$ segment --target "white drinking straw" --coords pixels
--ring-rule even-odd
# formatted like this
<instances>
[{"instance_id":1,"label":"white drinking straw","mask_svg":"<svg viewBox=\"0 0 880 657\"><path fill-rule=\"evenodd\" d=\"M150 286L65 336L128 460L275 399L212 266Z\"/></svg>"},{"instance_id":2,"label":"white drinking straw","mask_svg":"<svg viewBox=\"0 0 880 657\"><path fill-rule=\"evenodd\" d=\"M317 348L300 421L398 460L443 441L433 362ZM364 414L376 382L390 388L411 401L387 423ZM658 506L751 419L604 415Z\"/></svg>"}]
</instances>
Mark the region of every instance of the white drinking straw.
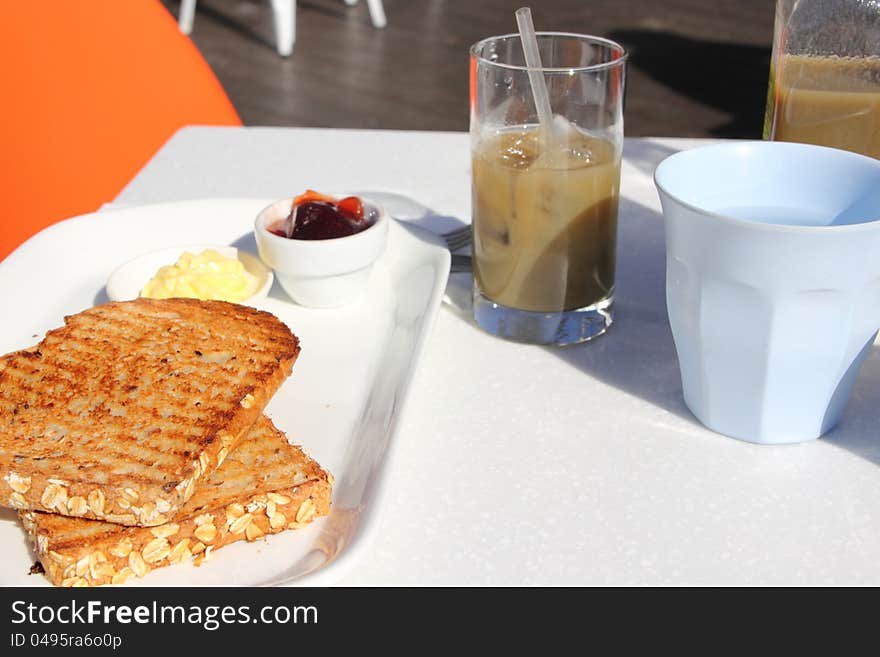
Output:
<instances>
[{"instance_id":1,"label":"white drinking straw","mask_svg":"<svg viewBox=\"0 0 880 657\"><path fill-rule=\"evenodd\" d=\"M531 86L541 128L548 137L552 134L553 117L546 85L542 71L542 65L534 26L529 6L518 9L515 13L524 53Z\"/></svg>"}]
</instances>

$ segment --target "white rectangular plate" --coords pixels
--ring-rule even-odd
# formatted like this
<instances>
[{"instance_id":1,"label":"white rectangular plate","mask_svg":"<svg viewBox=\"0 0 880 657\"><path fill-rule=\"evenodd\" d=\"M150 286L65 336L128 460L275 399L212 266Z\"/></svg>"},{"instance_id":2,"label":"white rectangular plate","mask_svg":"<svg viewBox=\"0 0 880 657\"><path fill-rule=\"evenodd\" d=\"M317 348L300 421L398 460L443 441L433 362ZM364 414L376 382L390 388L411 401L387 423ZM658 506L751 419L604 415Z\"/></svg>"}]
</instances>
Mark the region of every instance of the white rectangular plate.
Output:
<instances>
[{"instance_id":1,"label":"white rectangular plate","mask_svg":"<svg viewBox=\"0 0 880 657\"><path fill-rule=\"evenodd\" d=\"M158 569L132 585L280 585L294 582L325 586L339 577L363 552L377 528L387 474L393 467L395 433L414 369L442 299L448 275L450 256L440 239L420 229L392 221L385 252L375 266L367 293L360 301L343 309L312 310L292 304L277 284L259 306L282 319L301 340L302 351L291 376L273 398L265 411L292 442L299 444L335 476L332 514L301 530L284 532L255 543L236 543L216 552L211 560L199 568L184 564ZM0 292L5 308L0 325L0 354L35 344L47 330L62 325L64 316L106 301L104 284L115 267L143 253L177 245L214 243L235 246L256 254L252 231L254 217L270 200L214 199L125 208L77 217L52 226L30 239L0 264ZM0 585L48 584L43 576L27 576L34 557L14 511L0 508Z\"/></svg>"}]
</instances>

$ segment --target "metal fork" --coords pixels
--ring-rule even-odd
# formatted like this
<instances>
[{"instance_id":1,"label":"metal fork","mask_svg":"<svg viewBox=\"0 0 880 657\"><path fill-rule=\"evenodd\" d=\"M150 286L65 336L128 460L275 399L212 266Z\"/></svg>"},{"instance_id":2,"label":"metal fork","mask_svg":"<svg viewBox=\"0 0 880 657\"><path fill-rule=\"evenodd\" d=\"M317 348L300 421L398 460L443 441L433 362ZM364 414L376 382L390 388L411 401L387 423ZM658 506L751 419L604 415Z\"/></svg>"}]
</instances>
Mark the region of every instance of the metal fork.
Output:
<instances>
[{"instance_id":1,"label":"metal fork","mask_svg":"<svg viewBox=\"0 0 880 657\"><path fill-rule=\"evenodd\" d=\"M452 253L470 244L472 237L472 233L470 224L443 234L442 236L447 245L448 248Z\"/></svg>"}]
</instances>

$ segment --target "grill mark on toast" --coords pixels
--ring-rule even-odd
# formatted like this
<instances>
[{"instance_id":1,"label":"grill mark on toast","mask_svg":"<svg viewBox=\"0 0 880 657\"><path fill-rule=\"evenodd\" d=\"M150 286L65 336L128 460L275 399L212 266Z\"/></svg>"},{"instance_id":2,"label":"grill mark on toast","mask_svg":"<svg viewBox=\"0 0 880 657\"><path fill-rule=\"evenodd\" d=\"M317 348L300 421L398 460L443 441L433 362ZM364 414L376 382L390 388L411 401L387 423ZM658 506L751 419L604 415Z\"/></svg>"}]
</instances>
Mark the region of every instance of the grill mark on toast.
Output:
<instances>
[{"instance_id":1,"label":"grill mark on toast","mask_svg":"<svg viewBox=\"0 0 880 657\"><path fill-rule=\"evenodd\" d=\"M69 496L88 494L87 487L98 481L117 486L128 483L146 500L165 499L172 513L191 494L193 486L171 493L166 484L199 479L202 469L194 465L203 451L214 468L218 451L231 449L290 371L299 350L298 341L282 323L267 313L223 303L176 299L158 302L151 300L108 304L65 318L65 326L49 332L37 349L4 356L1 369L0 416L11 418L0 426L0 504L12 503L1 480L8 472L34 477L33 489L25 493L25 503L38 510L49 476L70 481ZM232 354L224 364L195 356L196 347L229 350ZM60 431L49 429L48 434L62 434L61 447L46 437L47 427L61 424ZM248 394L257 401L251 408L242 408L238 402ZM153 422L160 430L156 441L144 435ZM74 509L56 509L78 515L82 503ZM82 516L96 517L90 509Z\"/></svg>"}]
</instances>

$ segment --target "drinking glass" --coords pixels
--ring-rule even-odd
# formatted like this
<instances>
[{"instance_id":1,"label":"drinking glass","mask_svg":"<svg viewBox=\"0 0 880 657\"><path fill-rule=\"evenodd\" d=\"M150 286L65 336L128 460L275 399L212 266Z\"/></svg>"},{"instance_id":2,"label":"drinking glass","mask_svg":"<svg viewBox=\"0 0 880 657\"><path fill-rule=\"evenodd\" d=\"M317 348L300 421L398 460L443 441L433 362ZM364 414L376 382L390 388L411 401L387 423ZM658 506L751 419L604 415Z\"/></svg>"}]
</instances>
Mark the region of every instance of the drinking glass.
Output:
<instances>
[{"instance_id":1,"label":"drinking glass","mask_svg":"<svg viewBox=\"0 0 880 657\"><path fill-rule=\"evenodd\" d=\"M553 117L551 123L540 126L519 34L490 37L471 46L470 83L474 289L474 318L479 326L496 336L524 342L561 345L582 342L603 334L613 321L614 283L621 152L623 143L623 105L626 53L620 45L603 38L578 34L538 32L537 40Z\"/></svg>"}]
</instances>

